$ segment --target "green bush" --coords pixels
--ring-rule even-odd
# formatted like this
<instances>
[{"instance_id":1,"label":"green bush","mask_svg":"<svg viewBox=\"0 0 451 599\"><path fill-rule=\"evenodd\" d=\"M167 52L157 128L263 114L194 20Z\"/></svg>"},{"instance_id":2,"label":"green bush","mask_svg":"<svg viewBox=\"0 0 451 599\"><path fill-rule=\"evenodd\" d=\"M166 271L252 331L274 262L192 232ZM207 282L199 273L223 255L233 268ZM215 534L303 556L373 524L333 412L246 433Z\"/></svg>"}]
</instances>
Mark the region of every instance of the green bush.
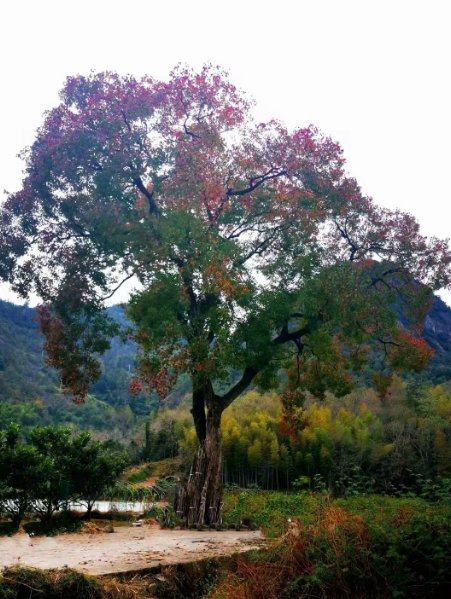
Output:
<instances>
[{"instance_id":1,"label":"green bush","mask_svg":"<svg viewBox=\"0 0 451 599\"><path fill-rule=\"evenodd\" d=\"M127 481L130 483L134 484L139 483L144 481L151 476L152 471L150 467L146 465L141 468L137 470L136 470L127 477Z\"/></svg>"},{"instance_id":2,"label":"green bush","mask_svg":"<svg viewBox=\"0 0 451 599\"><path fill-rule=\"evenodd\" d=\"M102 599L102 586L95 578L81 574L69 569L47 571L23 567L6 568L0 575L0 599L35 599L39 598L52 599Z\"/></svg>"},{"instance_id":3,"label":"green bush","mask_svg":"<svg viewBox=\"0 0 451 599\"><path fill-rule=\"evenodd\" d=\"M432 505L421 499L397 499L378 496L358 496L347 499L333 500L323 495L264 493L256 494L242 493L227 497L226 520L250 518L274 534L280 532L280 527L291 528L290 532L268 550L246 558L227 582L219 586L217 597L239 596L260 597L262 588L267 599L289 597L318 598L331 599L345 597L374 598L443 598L451 596L451 580L449 576L449 565L451 561L451 506L443 504ZM288 517L294 521L287 527ZM244 594L240 595L235 587L240 588ZM236 594L231 593L231 585L235 588Z\"/></svg>"},{"instance_id":4,"label":"green bush","mask_svg":"<svg viewBox=\"0 0 451 599\"><path fill-rule=\"evenodd\" d=\"M23 441L19 426L11 425L4 430L0 430L0 514L9 517L18 525L28 513L38 513L43 522L50 522L54 513L65 508L70 501L81 501L87 508L88 516L98 498L114 485L120 473L126 466L125 456L112 450L107 442L94 441L88 432L75 434L68 428L50 426L46 427L36 427L30 431L28 442Z\"/></svg>"},{"instance_id":5,"label":"green bush","mask_svg":"<svg viewBox=\"0 0 451 599\"><path fill-rule=\"evenodd\" d=\"M312 515L314 505L326 499L309 493L289 493L244 490L239 492L226 494L223 520L226 525L244 523L262 528L268 537L278 537L285 529L289 518L300 517L308 520Z\"/></svg>"}]
</instances>

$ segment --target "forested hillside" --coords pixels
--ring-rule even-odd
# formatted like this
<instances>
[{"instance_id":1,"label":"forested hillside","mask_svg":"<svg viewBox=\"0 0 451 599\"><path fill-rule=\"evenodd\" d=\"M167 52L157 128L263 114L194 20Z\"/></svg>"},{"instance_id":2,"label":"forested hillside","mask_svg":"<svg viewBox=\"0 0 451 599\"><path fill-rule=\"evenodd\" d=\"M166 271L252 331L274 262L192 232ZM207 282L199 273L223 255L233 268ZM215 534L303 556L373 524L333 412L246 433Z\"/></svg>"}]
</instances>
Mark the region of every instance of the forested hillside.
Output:
<instances>
[{"instance_id":1,"label":"forested hillside","mask_svg":"<svg viewBox=\"0 0 451 599\"><path fill-rule=\"evenodd\" d=\"M84 405L77 406L61 393L56 373L45 365L45 355L43 351L43 339L39 333L35 310L25 305L21 306L0 300L0 426L7 424L12 420L18 420L25 426L40 424L71 423L78 428L91 428L108 431L108 436L121 437L129 433L130 427L140 415L148 414L151 408L151 401L141 396L131 397L128 392L128 378L134 370L135 348L132 342L128 341L124 343L118 338L113 339L111 349L102 357L103 369L103 377L92 387L92 393ZM110 312L118 322L124 322L124 312L119 306L110 308Z\"/></svg>"},{"instance_id":2,"label":"forested hillside","mask_svg":"<svg viewBox=\"0 0 451 599\"><path fill-rule=\"evenodd\" d=\"M118 338L113 339L111 348L102 358L104 376L92 387L91 395L84 406L75 406L60 391L56 373L45 366L45 356L42 349L43 339L39 333L35 310L25 305L21 306L0 300L0 425L18 417L26 425L68 422L80 427L117 431L119 436L125 435L127 430L137 417L147 415L158 400L150 400L142 396L130 396L128 389L128 379L134 372L136 346L130 341L123 342ZM443 383L451 378L451 309L440 298L436 298L425 322L424 337L436 352L424 376L433 383ZM119 323L125 324L124 311L120 306L110 307L110 312ZM190 390L182 383L168 404L174 405L183 394Z\"/></svg>"},{"instance_id":3,"label":"forested hillside","mask_svg":"<svg viewBox=\"0 0 451 599\"><path fill-rule=\"evenodd\" d=\"M451 308L446 305L440 298L436 297L435 298L430 311L425 320L424 331L424 337L428 343L435 351L435 355L431 361L426 374L430 380L437 383L441 383L451 379Z\"/></svg>"}]
</instances>

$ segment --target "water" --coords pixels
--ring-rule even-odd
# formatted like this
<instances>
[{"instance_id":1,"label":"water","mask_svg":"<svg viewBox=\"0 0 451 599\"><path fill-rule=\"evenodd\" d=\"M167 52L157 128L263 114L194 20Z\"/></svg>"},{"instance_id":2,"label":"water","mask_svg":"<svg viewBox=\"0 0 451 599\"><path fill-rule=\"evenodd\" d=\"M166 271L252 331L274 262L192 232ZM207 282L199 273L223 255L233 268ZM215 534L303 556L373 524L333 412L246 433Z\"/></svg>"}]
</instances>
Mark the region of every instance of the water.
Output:
<instances>
[{"instance_id":1,"label":"water","mask_svg":"<svg viewBox=\"0 0 451 599\"><path fill-rule=\"evenodd\" d=\"M102 513L106 513L110 511L127 512L127 511L141 513L149 510L156 504L148 501L134 502L100 500L95 502L92 509ZM86 512L87 510L86 506L79 502L69 502L66 507L70 510L80 512Z\"/></svg>"},{"instance_id":2,"label":"water","mask_svg":"<svg viewBox=\"0 0 451 599\"><path fill-rule=\"evenodd\" d=\"M101 513L105 513L111 511L125 512L129 511L133 512L142 513L152 508L155 503L149 502L135 502L113 501L105 501L101 500L94 503L93 509ZM70 510L82 512L86 512L86 506L76 502L70 502L68 506Z\"/></svg>"}]
</instances>

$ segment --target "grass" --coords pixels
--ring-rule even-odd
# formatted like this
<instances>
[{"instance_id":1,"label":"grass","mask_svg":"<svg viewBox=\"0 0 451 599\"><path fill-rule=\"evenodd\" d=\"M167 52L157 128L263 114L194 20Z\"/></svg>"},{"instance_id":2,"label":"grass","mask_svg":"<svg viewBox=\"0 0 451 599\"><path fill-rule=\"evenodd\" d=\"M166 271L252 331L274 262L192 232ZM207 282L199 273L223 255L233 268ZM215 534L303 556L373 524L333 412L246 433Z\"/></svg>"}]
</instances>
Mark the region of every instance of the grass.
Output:
<instances>
[{"instance_id":1,"label":"grass","mask_svg":"<svg viewBox=\"0 0 451 599\"><path fill-rule=\"evenodd\" d=\"M94 577L86 576L69 569L44 571L32 568L20 567L4 569L0 575L0 599L31 599L39 597L44 597L48 599L103 599L102 586Z\"/></svg>"},{"instance_id":2,"label":"grass","mask_svg":"<svg viewBox=\"0 0 451 599\"><path fill-rule=\"evenodd\" d=\"M272 537L279 537L269 549L239 559L210 595L211 599L281 599L290 597L331 599L349 597L357 599L376 598L380 599L423 598L439 599L451 596L451 576L448 569L451 559L451 505L430 503L418 498L399 499L377 496L363 496L334 500L327 496L303 493L287 494L273 492L263 493L247 492L228 494L225 505L225 521L250 521L260 526Z\"/></svg>"},{"instance_id":3,"label":"grass","mask_svg":"<svg viewBox=\"0 0 451 599\"><path fill-rule=\"evenodd\" d=\"M135 599L142 599L154 597L153 590L155 586L152 580L145 576L128 580L119 580L114 577L95 577L82 574L67 568L59 570L42 570L24 567L14 567L3 570L0 574L0 599Z\"/></svg>"},{"instance_id":4,"label":"grass","mask_svg":"<svg viewBox=\"0 0 451 599\"><path fill-rule=\"evenodd\" d=\"M50 521L43 521L36 519L30 519L23 522L21 527L28 533L37 536L45 535L46 536L52 536L63 533L71 532L75 532L81 529L84 523L83 518L83 514L77 512L63 511L53 515ZM19 532L19 527L17 524L7 520L2 520L0 523L0 536L10 536Z\"/></svg>"},{"instance_id":5,"label":"grass","mask_svg":"<svg viewBox=\"0 0 451 599\"><path fill-rule=\"evenodd\" d=\"M131 471L129 471L126 476L126 480L130 483L135 484L140 483L145 481L152 476L152 468L148 465L138 467L134 467Z\"/></svg>"},{"instance_id":6,"label":"grass","mask_svg":"<svg viewBox=\"0 0 451 599\"><path fill-rule=\"evenodd\" d=\"M451 508L445 504L431 504L420 498L395 498L376 495L357 496L344 499L333 499L327 495L303 492L295 493L284 493L280 492L244 490L225 494L224 523L229 524L243 523L257 526L263 530L268 537L273 538L280 536L286 529L288 519L296 518L305 525L311 524L315 519L319 509L332 506L341 507L351 514L358 515L370 520L380 521L385 524L389 521L397 522L413 516L417 513L429 514L433 513L451 516Z\"/></svg>"},{"instance_id":7,"label":"grass","mask_svg":"<svg viewBox=\"0 0 451 599\"><path fill-rule=\"evenodd\" d=\"M268 548L232 558L206 561L200 565L181 565L172 567L154 595L158 597L202 597L213 599L446 599L451 595L451 506L445 503L431 504L420 498L395 499L375 495L336 499L321 494L243 491L226 494L224 520L226 524L258 525L273 539ZM12 568L4 571L0 581L0 599L19 599L26 597L109 599L148 596L149 583L139 578L121 587L122 581L92 579L69 571L42 572L25 568Z\"/></svg>"},{"instance_id":8,"label":"grass","mask_svg":"<svg viewBox=\"0 0 451 599\"><path fill-rule=\"evenodd\" d=\"M85 513L73 511L62 511L53 515L51 520L47 522L35 519L25 520L21 526L26 532L35 536L53 536L64 533L81 531L87 522ZM133 512L112 511L103 513L96 511L92 511L91 515L91 519L100 528L112 527L129 526L132 522L136 520L137 514ZM0 536L10 536L19 532L19 526L13 522L5 520L0 522Z\"/></svg>"},{"instance_id":9,"label":"grass","mask_svg":"<svg viewBox=\"0 0 451 599\"><path fill-rule=\"evenodd\" d=\"M138 485L141 483L146 481L150 478L155 480L162 479L168 476L178 475L180 473L181 465L181 461L180 457L176 457L172 458L168 458L153 462L149 462L128 468L123 474L121 478L130 483Z\"/></svg>"},{"instance_id":10,"label":"grass","mask_svg":"<svg viewBox=\"0 0 451 599\"><path fill-rule=\"evenodd\" d=\"M241 524L256 526L262 529L267 537L276 537L283 533L286 527L288 518L300 517L307 521L312 515L314 506L323 499L309 494L286 494L278 492L256 491L243 491L236 493L229 493L225 495L224 524Z\"/></svg>"}]
</instances>

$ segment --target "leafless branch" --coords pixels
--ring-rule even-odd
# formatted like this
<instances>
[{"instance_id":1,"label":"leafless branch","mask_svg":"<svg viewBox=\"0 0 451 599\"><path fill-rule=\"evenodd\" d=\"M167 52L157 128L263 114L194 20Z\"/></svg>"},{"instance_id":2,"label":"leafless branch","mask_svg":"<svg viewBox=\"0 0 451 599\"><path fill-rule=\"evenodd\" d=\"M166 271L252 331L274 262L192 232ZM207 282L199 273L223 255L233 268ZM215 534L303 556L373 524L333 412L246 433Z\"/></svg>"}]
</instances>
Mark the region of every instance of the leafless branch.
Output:
<instances>
[{"instance_id":1,"label":"leafless branch","mask_svg":"<svg viewBox=\"0 0 451 599\"><path fill-rule=\"evenodd\" d=\"M132 273L126 276L111 292L107 295L101 298L101 302L111 298L122 286L125 282L129 280L133 277L135 273L133 271Z\"/></svg>"}]
</instances>

